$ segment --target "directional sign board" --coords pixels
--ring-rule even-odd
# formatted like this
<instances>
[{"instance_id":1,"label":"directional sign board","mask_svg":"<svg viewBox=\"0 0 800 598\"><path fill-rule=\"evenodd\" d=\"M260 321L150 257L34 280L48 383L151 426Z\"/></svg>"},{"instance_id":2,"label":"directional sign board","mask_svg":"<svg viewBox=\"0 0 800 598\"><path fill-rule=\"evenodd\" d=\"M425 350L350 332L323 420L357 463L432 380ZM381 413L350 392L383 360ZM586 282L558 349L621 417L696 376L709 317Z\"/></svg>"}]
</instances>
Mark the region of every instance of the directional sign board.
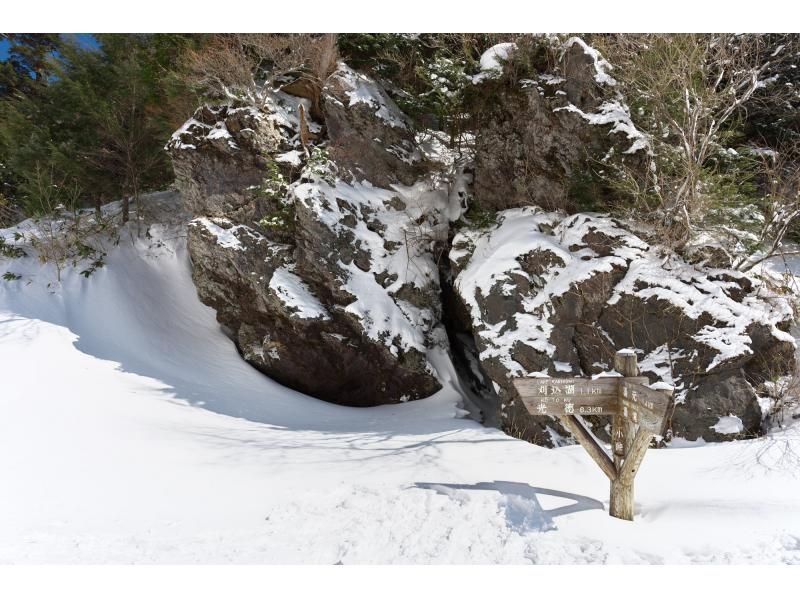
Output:
<instances>
[{"instance_id":1,"label":"directional sign board","mask_svg":"<svg viewBox=\"0 0 800 598\"><path fill-rule=\"evenodd\" d=\"M618 381L614 378L602 378L595 380L590 380L575 378L522 378L514 381L514 385L528 411L535 415L550 415L554 416L575 414L584 415L592 415L613 414L617 412L618 394Z\"/></svg>"},{"instance_id":2,"label":"directional sign board","mask_svg":"<svg viewBox=\"0 0 800 598\"><path fill-rule=\"evenodd\" d=\"M628 379L622 379L620 383L620 415L636 424L659 433L660 428L669 405L669 397L661 392L653 390L646 386L633 382Z\"/></svg>"},{"instance_id":3,"label":"directional sign board","mask_svg":"<svg viewBox=\"0 0 800 598\"><path fill-rule=\"evenodd\" d=\"M515 379L513 384L523 404L531 415L557 417L585 449L611 481L610 516L633 521L633 480L653 435L660 433L671 401L672 390L657 391L648 387L648 378L639 376L636 355L631 349L617 352L614 361L616 374L594 378L558 378L540 377ZM611 454L608 454L578 415L612 415Z\"/></svg>"},{"instance_id":4,"label":"directional sign board","mask_svg":"<svg viewBox=\"0 0 800 598\"><path fill-rule=\"evenodd\" d=\"M620 412L620 382L623 378L610 376L593 379L571 378L517 378L513 383L529 413L533 415L548 415L552 416L571 415L614 415ZM649 380L645 377L628 378L628 380L645 383Z\"/></svg>"}]
</instances>

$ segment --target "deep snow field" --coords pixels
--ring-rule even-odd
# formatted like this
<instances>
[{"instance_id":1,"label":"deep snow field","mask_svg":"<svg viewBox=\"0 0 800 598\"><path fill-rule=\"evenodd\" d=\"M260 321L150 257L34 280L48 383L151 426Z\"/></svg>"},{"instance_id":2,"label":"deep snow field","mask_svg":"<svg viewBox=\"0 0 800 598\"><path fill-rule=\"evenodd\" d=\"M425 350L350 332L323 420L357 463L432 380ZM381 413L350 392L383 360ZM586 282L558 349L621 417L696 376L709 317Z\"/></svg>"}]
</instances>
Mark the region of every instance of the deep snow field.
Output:
<instances>
[{"instance_id":1,"label":"deep snow field","mask_svg":"<svg viewBox=\"0 0 800 598\"><path fill-rule=\"evenodd\" d=\"M197 300L180 225L151 227L152 240L128 238L109 252L106 266L87 279L71 268L57 284L54 270L32 258L0 259L0 273L10 270L23 275L19 281L0 280L0 563L317 564L404 563L611 564L634 563L800 563L800 426L795 426L762 439L719 444L673 442L670 449L649 450L636 481L636 522L624 522L607 516L609 481L579 445L550 450L519 441L463 417L458 384L446 354L434 356L446 387L432 398L396 406L362 409L334 406L281 387L246 364L215 321L214 312ZM10 240L13 229L0 232Z\"/></svg>"}]
</instances>

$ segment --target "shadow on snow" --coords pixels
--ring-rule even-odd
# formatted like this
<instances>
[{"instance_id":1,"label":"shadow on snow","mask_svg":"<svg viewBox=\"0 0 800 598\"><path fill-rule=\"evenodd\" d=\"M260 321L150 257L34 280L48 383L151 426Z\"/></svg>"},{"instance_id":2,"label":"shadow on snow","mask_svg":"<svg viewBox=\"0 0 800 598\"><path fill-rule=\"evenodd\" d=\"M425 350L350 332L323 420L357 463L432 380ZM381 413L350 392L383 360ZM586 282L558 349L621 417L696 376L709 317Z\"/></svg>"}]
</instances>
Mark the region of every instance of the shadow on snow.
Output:
<instances>
[{"instance_id":1,"label":"shadow on snow","mask_svg":"<svg viewBox=\"0 0 800 598\"><path fill-rule=\"evenodd\" d=\"M509 528L522 533L529 531L543 532L557 529L553 518L573 513L590 510L603 510L604 506L601 501L585 496L546 488L531 486L524 483L505 481L495 481L470 484L429 483L416 483L414 487L433 490L440 494L453 498L458 491L469 491L478 490L499 492L503 497L502 502L505 506L505 514ZM571 504L545 510L539 499L539 494L572 500Z\"/></svg>"}]
</instances>

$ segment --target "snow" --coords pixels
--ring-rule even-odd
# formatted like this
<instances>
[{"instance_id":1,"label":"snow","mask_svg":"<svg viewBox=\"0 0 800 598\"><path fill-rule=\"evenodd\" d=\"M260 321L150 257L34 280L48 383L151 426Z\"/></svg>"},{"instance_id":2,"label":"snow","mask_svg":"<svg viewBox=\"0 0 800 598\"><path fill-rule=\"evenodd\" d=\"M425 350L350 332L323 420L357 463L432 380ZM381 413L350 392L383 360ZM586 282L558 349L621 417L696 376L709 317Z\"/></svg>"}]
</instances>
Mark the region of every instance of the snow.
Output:
<instances>
[{"instance_id":1,"label":"snow","mask_svg":"<svg viewBox=\"0 0 800 598\"><path fill-rule=\"evenodd\" d=\"M310 115L311 104L310 100L289 94L285 92L265 89L260 100L263 112L255 111L259 118L266 118L285 130L285 136L290 137L299 134L300 128L299 110L302 104L305 112L306 124L310 133L319 133L323 126L313 120ZM242 110L249 109L243 106Z\"/></svg>"},{"instance_id":2,"label":"snow","mask_svg":"<svg viewBox=\"0 0 800 598\"><path fill-rule=\"evenodd\" d=\"M759 156L766 156L773 159L777 158L778 154L774 149L768 148L751 147L747 149L752 153Z\"/></svg>"},{"instance_id":3,"label":"snow","mask_svg":"<svg viewBox=\"0 0 800 598\"><path fill-rule=\"evenodd\" d=\"M223 247L238 250L243 250L244 248L237 235L240 231L253 237L260 238L260 234L244 225L234 225L228 220L224 218L210 218L202 217L194 220L189 224L192 226L202 226L206 230L216 237L218 244Z\"/></svg>"},{"instance_id":4,"label":"snow","mask_svg":"<svg viewBox=\"0 0 800 598\"><path fill-rule=\"evenodd\" d=\"M766 88L773 83L777 82L781 77L780 73L774 75L758 81L755 85L756 89Z\"/></svg>"},{"instance_id":5,"label":"snow","mask_svg":"<svg viewBox=\"0 0 800 598\"><path fill-rule=\"evenodd\" d=\"M448 205L445 212L448 222L454 222L459 220L469 207L470 199L470 186L473 181L473 176L468 171L473 167L474 157L474 136L470 134L462 134L459 141L457 150L451 142L453 140L446 134L440 131L427 130L417 134L415 140L422 155L430 162L437 163L448 189Z\"/></svg>"},{"instance_id":6,"label":"snow","mask_svg":"<svg viewBox=\"0 0 800 598\"><path fill-rule=\"evenodd\" d=\"M425 291L438 284L438 269L433 259L431 245L437 234L446 234L446 227L440 230L436 227L448 202L444 190L429 188L424 182L410 187L396 186L392 190L375 187L367 182L347 183L338 179L333 184L315 177L311 182L302 182L291 190L297 201L316 214L315 218L331 230L354 237L354 244L369 256L369 271L364 271L353 261L348 263L338 260L336 267L341 273L342 289L355 298L344 310L355 316L368 337L385 344L393 354L414 349L424 354L434 333L435 317L430 309L421 309L395 296L406 287ZM355 215L355 226L349 227L345 222L345 217ZM391 208L398 200L405 206L404 210ZM388 281L384 287L378 280L381 275Z\"/></svg>"},{"instance_id":7,"label":"snow","mask_svg":"<svg viewBox=\"0 0 800 598\"><path fill-rule=\"evenodd\" d=\"M539 80L548 85L559 85L566 82L566 79L562 77L547 73L539 75ZM564 91L560 93L565 93Z\"/></svg>"},{"instance_id":8,"label":"snow","mask_svg":"<svg viewBox=\"0 0 800 598\"><path fill-rule=\"evenodd\" d=\"M526 345L552 358L556 347L549 341L554 325L548 320L552 310L552 299L564 295L577 283L587 280L595 275L628 265L626 261L642 254L647 245L616 226L607 218L578 215L566 218L559 214L526 207L499 212L496 224L487 231L466 229L455 236L449 260L464 266L453 284L467 303L481 344L481 359L496 358L508 371L510 376L524 376L528 373L512 356L516 344ZM494 325L486 323L480 308L480 297L488 296L497 284L512 280L512 276L525 277L537 291L528 295L523 302L524 311L513 314L509 322L502 320ZM571 251L570 247L579 243L591 227L613 238L622 237L626 240L608 256L599 257L590 249ZM542 276L532 276L525 271L518 260L531 253L543 254L555 264Z\"/></svg>"},{"instance_id":9,"label":"snow","mask_svg":"<svg viewBox=\"0 0 800 598\"><path fill-rule=\"evenodd\" d=\"M713 426L709 427L719 434L740 434L744 428L743 422L738 416L732 415L718 417L718 422Z\"/></svg>"},{"instance_id":10,"label":"snow","mask_svg":"<svg viewBox=\"0 0 800 598\"><path fill-rule=\"evenodd\" d=\"M481 71L485 72L488 71L502 70L502 63L508 60L509 56L517 49L517 44L510 42L505 42L494 45L482 54L479 62Z\"/></svg>"},{"instance_id":11,"label":"snow","mask_svg":"<svg viewBox=\"0 0 800 598\"><path fill-rule=\"evenodd\" d=\"M623 133L632 144L622 153L633 154L640 150L650 151L650 146L647 136L636 128L631 119L629 109L621 100L603 102L595 113L587 113L570 103L566 106L555 108L554 112L564 110L578 114L591 125L613 125L609 133Z\"/></svg>"},{"instance_id":12,"label":"snow","mask_svg":"<svg viewBox=\"0 0 800 598\"><path fill-rule=\"evenodd\" d=\"M675 387L663 381L659 381L648 385L653 390L663 390L671 392L675 390Z\"/></svg>"},{"instance_id":13,"label":"snow","mask_svg":"<svg viewBox=\"0 0 800 598\"><path fill-rule=\"evenodd\" d=\"M375 110L375 115L394 128L408 129L409 125L406 118L389 97L369 77L353 70L343 62L338 62L336 71L331 77L343 83L344 91L348 98L350 107L360 103L366 104Z\"/></svg>"},{"instance_id":14,"label":"snow","mask_svg":"<svg viewBox=\"0 0 800 598\"><path fill-rule=\"evenodd\" d=\"M275 157L275 161L281 163L286 163L296 167L298 167L302 165L304 155L302 151L298 150L292 150L279 154Z\"/></svg>"},{"instance_id":15,"label":"snow","mask_svg":"<svg viewBox=\"0 0 800 598\"><path fill-rule=\"evenodd\" d=\"M699 342L715 350L717 354L706 368L708 372L740 356L752 353L750 336L747 331L748 327L755 322L766 325L775 339L794 343L794 337L778 328L778 324L786 320L791 311L786 298L746 296L742 302L734 301L725 291L728 283L711 278L716 271L705 271L676 260L663 260L654 255L648 255L632 263L624 279L618 284L608 304L616 304L626 293L645 299L653 298L665 301L679 309L689 317L696 320L705 314L713 318L715 324L704 327L693 337ZM733 276L736 272L724 271L726 275ZM670 378L664 376L665 381L670 382Z\"/></svg>"},{"instance_id":16,"label":"snow","mask_svg":"<svg viewBox=\"0 0 800 598\"><path fill-rule=\"evenodd\" d=\"M591 378L593 380L601 378L618 377L623 377L621 373L611 370L613 371L602 372L592 375Z\"/></svg>"},{"instance_id":17,"label":"snow","mask_svg":"<svg viewBox=\"0 0 800 598\"><path fill-rule=\"evenodd\" d=\"M539 224L549 222L552 218L535 208L520 208L503 212L495 229L486 235L469 230L457 234L452 243L457 249L458 245L475 247L471 252L456 249L449 254L452 261L459 262L465 256L469 257L468 265L459 273L454 283L460 295L466 299L474 324L484 321L478 296L488 296L496 284L510 279L511 273L528 277L516 259L530 252L539 251L549 252L565 263L571 259L569 252L557 245L551 237L540 232ZM519 341L551 356L556 348L548 341L552 327L544 318L536 318L530 314L544 304L549 295L543 290L534 299L525 312L513 315L518 327L513 331L506 330L504 321L495 326L487 325L477 333L486 346L481 352L481 360L496 356L515 375L525 375L524 369L511 358L510 349Z\"/></svg>"},{"instance_id":18,"label":"snow","mask_svg":"<svg viewBox=\"0 0 800 598\"><path fill-rule=\"evenodd\" d=\"M296 316L302 319L330 319L329 314L317 298L313 295L304 282L287 267L280 267L273 273L269 283L269 288L273 290L284 305L290 309Z\"/></svg>"},{"instance_id":19,"label":"snow","mask_svg":"<svg viewBox=\"0 0 800 598\"><path fill-rule=\"evenodd\" d=\"M211 129L206 136L207 140L225 139L232 149L239 149L233 138L223 121L218 121Z\"/></svg>"},{"instance_id":20,"label":"snow","mask_svg":"<svg viewBox=\"0 0 800 598\"><path fill-rule=\"evenodd\" d=\"M786 242L780 247L778 252L772 257L763 262L763 268L759 271L782 279L789 278L790 286L793 278L796 285L800 280L800 244Z\"/></svg>"},{"instance_id":21,"label":"snow","mask_svg":"<svg viewBox=\"0 0 800 598\"><path fill-rule=\"evenodd\" d=\"M183 125L172 134L170 140L165 147L165 151L172 147L179 149L196 149L196 145L182 142L183 135L187 133L194 133L193 129L206 133L211 127L193 118L189 118Z\"/></svg>"},{"instance_id":22,"label":"snow","mask_svg":"<svg viewBox=\"0 0 800 598\"><path fill-rule=\"evenodd\" d=\"M480 72L470 78L475 85L483 80L497 78L502 74L503 62L508 60L510 55L517 49L517 44L512 42L504 42L495 45L486 50L481 56L479 62Z\"/></svg>"},{"instance_id":23,"label":"snow","mask_svg":"<svg viewBox=\"0 0 800 598\"><path fill-rule=\"evenodd\" d=\"M563 46L563 52L577 44L581 47L584 53L592 59L595 72L595 81L602 85L616 86L616 80L607 72L613 69L612 65L606 61L596 49L588 45L584 40L576 36L568 39Z\"/></svg>"},{"instance_id":24,"label":"snow","mask_svg":"<svg viewBox=\"0 0 800 598\"><path fill-rule=\"evenodd\" d=\"M673 349L666 344L656 348L648 354L639 357L638 364L639 368L642 373L652 373L658 381L650 386L656 390L672 390L676 391L675 398L678 403L682 402L688 390L684 388L683 382L676 382L671 365L674 361L685 357L684 351Z\"/></svg>"},{"instance_id":25,"label":"snow","mask_svg":"<svg viewBox=\"0 0 800 598\"><path fill-rule=\"evenodd\" d=\"M212 141L220 139L224 139L232 149L238 149L238 147L226 126L224 121L217 121L213 126L202 122L192 117L187 120L179 129L174 132L165 147L165 150L173 149L184 150L195 150L197 145L183 141L185 135L190 138L202 141L208 140ZM218 113L220 109L206 106L206 108L214 113ZM258 118L258 112L254 109L246 108L251 112ZM228 112L232 113L235 109Z\"/></svg>"},{"instance_id":26,"label":"snow","mask_svg":"<svg viewBox=\"0 0 800 598\"><path fill-rule=\"evenodd\" d=\"M53 269L36 258L0 259L0 270L13 269L25 275L21 281L0 284L0 475L3 499L0 511L0 562L20 564L148 564L436 563L575 564L800 563L800 482L785 449L800 450L796 428L776 434L773 438L724 444L672 442L681 448L649 451L636 478L636 522L619 521L608 516L608 481L579 445L552 450L531 445L457 416L461 390L446 354L434 350L431 357L444 380L444 389L429 399L380 408L358 409L330 405L282 387L246 364L217 324L214 311L197 301L185 244L185 226L151 226L151 241L126 234L109 253L106 266L87 279L70 269L56 285Z\"/></svg>"},{"instance_id":27,"label":"snow","mask_svg":"<svg viewBox=\"0 0 800 598\"><path fill-rule=\"evenodd\" d=\"M628 154L633 154L641 150L652 153L648 135L637 128L633 122L629 108L626 104L622 95L619 91L615 91L613 99L603 101L597 108L595 112L587 112L571 103L553 109L554 112L565 111L575 113L592 125L612 125L609 134L619 133L624 135L631 144L623 153ZM570 37L562 47L562 59L567 50L576 45L580 46L584 53L589 56L592 60L595 73L594 78L598 84L612 87L616 85L616 81L607 73L613 68L600 54L597 50L578 37ZM546 84L551 85L563 83L563 79L559 77L539 77ZM610 150L604 161L612 154Z\"/></svg>"},{"instance_id":28,"label":"snow","mask_svg":"<svg viewBox=\"0 0 800 598\"><path fill-rule=\"evenodd\" d=\"M270 121L278 127L285 141L299 146L300 142L298 136L300 128L299 111L300 105L304 107L306 115L306 122L309 132L316 134L322 130L322 126L310 117L310 100L268 88L264 88L247 98L249 104L240 106L242 99L233 94L229 95L230 104L217 106L207 105L203 108L219 119L213 125L202 122L193 117L188 119L179 129L174 132L165 146L165 150L195 150L198 143L219 140L225 140L234 151L239 149L224 120L243 112L255 123ZM299 166L302 153L296 149L275 156L277 161ZM240 129L239 134L252 133L252 129Z\"/></svg>"}]
</instances>

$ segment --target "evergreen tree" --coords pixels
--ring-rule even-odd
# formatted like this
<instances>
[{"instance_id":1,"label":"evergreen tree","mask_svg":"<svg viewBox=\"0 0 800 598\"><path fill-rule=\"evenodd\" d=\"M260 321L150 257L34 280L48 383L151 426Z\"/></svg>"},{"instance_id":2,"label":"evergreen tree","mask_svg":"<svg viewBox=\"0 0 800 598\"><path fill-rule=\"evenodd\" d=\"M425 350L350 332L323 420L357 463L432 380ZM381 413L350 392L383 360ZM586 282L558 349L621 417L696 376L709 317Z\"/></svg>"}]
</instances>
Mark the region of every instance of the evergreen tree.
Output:
<instances>
[{"instance_id":1,"label":"evergreen tree","mask_svg":"<svg viewBox=\"0 0 800 598\"><path fill-rule=\"evenodd\" d=\"M42 86L46 85L52 73L53 55L58 52L62 45L60 37L56 34L23 34L14 33L1 35L10 42L8 59L0 63L0 98L17 93L29 94L36 93Z\"/></svg>"},{"instance_id":2,"label":"evergreen tree","mask_svg":"<svg viewBox=\"0 0 800 598\"><path fill-rule=\"evenodd\" d=\"M172 171L163 147L170 134L193 110L198 100L185 83L181 71L181 55L203 42L204 36L174 34L107 34L96 36L99 48L87 48L67 39L60 43L57 54L49 59L46 80L34 90L15 83L14 92L0 99L0 159L9 182L5 193L16 196L28 214L51 211L59 203L99 204L113 198L124 198L123 219L128 219L128 197L137 200L143 191L162 188L172 181ZM28 52L27 68L40 73L32 52Z\"/></svg>"}]
</instances>

